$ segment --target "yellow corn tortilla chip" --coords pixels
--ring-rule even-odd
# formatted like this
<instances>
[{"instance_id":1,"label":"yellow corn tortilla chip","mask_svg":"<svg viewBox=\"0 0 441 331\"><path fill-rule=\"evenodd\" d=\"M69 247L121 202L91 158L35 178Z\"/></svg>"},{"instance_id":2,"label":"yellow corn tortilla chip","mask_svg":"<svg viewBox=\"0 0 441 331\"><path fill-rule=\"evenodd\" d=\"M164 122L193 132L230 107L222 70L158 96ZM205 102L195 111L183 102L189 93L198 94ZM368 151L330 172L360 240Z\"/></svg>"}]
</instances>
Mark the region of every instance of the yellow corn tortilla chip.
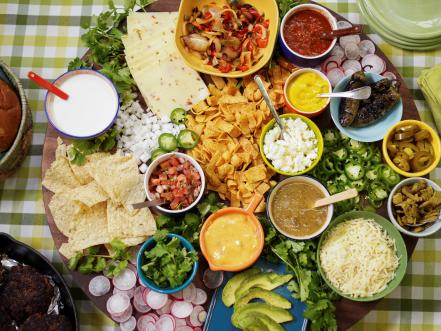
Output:
<instances>
[{"instance_id":1,"label":"yellow corn tortilla chip","mask_svg":"<svg viewBox=\"0 0 441 331\"><path fill-rule=\"evenodd\" d=\"M86 166L84 165L81 166L70 163L71 170L72 170L76 178L81 185L85 185L88 184L93 181L93 179L90 175L88 170Z\"/></svg>"},{"instance_id":2,"label":"yellow corn tortilla chip","mask_svg":"<svg viewBox=\"0 0 441 331\"><path fill-rule=\"evenodd\" d=\"M45 176L42 182L42 185L52 192L57 193L63 192L80 186L80 182L76 178L70 167L69 163L67 159L63 157L60 157L54 161L46 172Z\"/></svg>"},{"instance_id":3,"label":"yellow corn tortilla chip","mask_svg":"<svg viewBox=\"0 0 441 331\"><path fill-rule=\"evenodd\" d=\"M55 223L60 232L66 236L70 236L71 232L71 227L75 217L80 214L84 212L84 206L80 203L72 199L71 191L67 191L54 194L49 204L49 208Z\"/></svg>"},{"instance_id":4,"label":"yellow corn tortilla chip","mask_svg":"<svg viewBox=\"0 0 441 331\"><path fill-rule=\"evenodd\" d=\"M109 197L105 191L94 181L93 181L88 184L80 186L70 191L71 199L75 201L78 201L89 207L91 207L101 202L103 202L109 199Z\"/></svg>"},{"instance_id":5,"label":"yellow corn tortilla chip","mask_svg":"<svg viewBox=\"0 0 441 331\"><path fill-rule=\"evenodd\" d=\"M79 251L80 250L75 250L75 248L73 244L69 242L62 244L59 249L59 253L61 254L68 259L69 259L75 256Z\"/></svg>"}]
</instances>

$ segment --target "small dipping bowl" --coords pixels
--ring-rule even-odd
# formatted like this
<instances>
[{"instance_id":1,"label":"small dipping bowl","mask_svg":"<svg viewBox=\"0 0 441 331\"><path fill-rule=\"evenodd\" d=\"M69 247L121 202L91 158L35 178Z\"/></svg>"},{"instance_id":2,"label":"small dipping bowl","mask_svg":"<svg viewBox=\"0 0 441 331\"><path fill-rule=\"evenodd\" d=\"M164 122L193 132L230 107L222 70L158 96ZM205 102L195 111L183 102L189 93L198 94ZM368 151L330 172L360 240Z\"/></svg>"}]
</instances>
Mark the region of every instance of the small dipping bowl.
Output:
<instances>
[{"instance_id":1,"label":"small dipping bowl","mask_svg":"<svg viewBox=\"0 0 441 331\"><path fill-rule=\"evenodd\" d=\"M255 210L263 198L261 194L256 193L247 208L245 209L234 207L230 207L219 210L210 216L204 223L200 232L200 245L202 253L208 262L210 269L214 271L227 271L236 272L247 268L254 264L259 257L263 249L264 243L264 234L262 226L260 222L254 214ZM248 260L243 262L243 263L232 266L227 266L216 264L216 263L210 254L208 250L205 236L210 226L214 223L222 216L231 214L238 214L246 216L248 221L252 223L255 228L258 244L258 246L255 250L253 255Z\"/></svg>"},{"instance_id":2,"label":"small dipping bowl","mask_svg":"<svg viewBox=\"0 0 441 331\"><path fill-rule=\"evenodd\" d=\"M295 64L304 67L313 67L321 63L326 57L335 45L338 38L333 39L330 45L325 51L320 54L311 56L304 55L297 52L291 49L288 45L285 39L284 33L284 29L285 25L290 17L295 14L301 11L307 10L311 10L317 12L323 16L330 24L332 29L337 29L337 22L333 15L329 11L323 7L318 5L312 4L302 4L295 7L288 11L284 17L283 17L279 31L279 39L278 37L279 46L283 56Z\"/></svg>"},{"instance_id":3,"label":"small dipping bowl","mask_svg":"<svg viewBox=\"0 0 441 331\"><path fill-rule=\"evenodd\" d=\"M330 195L326 188L318 181L308 176L297 176L293 177L287 178L277 184L270 192L267 197L267 210L266 208L267 215L273 227L280 233L286 237L290 239L299 240L306 240L314 238L318 236L327 228L331 221L333 214L334 208L332 204L327 206L327 216L325 221L320 228L313 233L307 235L301 236L296 236L288 233L282 229L277 223L273 214L273 201L279 190L285 186L285 185L297 182L306 182L311 184L318 188L324 195L324 197L329 197ZM310 208L310 206L305 206L305 208Z\"/></svg>"},{"instance_id":4,"label":"small dipping bowl","mask_svg":"<svg viewBox=\"0 0 441 331\"><path fill-rule=\"evenodd\" d=\"M189 286L191 282L192 282L196 275L199 264L198 261L195 262L192 269L189 273L188 279L181 285L177 287L173 288L163 288L159 287L150 279L146 276L142 269L142 265L144 264L145 252L154 247L157 244L152 236L151 238L144 242L139 251L137 257L137 270L140 281L142 285L151 289L152 290L160 293L169 294L178 292ZM194 247L191 244L188 240L181 236L176 234L169 233L167 236L169 239L174 238L178 238L182 246L188 250L186 251L195 251Z\"/></svg>"},{"instance_id":5,"label":"small dipping bowl","mask_svg":"<svg viewBox=\"0 0 441 331\"><path fill-rule=\"evenodd\" d=\"M119 96L117 91L112 81L103 74L98 71L90 69L79 69L65 72L52 83L70 96L66 101L49 92L46 93L45 102L45 112L49 122L59 133L67 137L79 139L84 138L91 138L101 134L111 127L117 116L120 107Z\"/></svg>"},{"instance_id":6,"label":"small dipping bowl","mask_svg":"<svg viewBox=\"0 0 441 331\"><path fill-rule=\"evenodd\" d=\"M154 195L149 191L148 186L150 178L154 170L158 167L160 163L172 157L184 158L184 159L189 161L195 168L198 172L200 176L201 180L201 188L198 197L188 206L186 208L174 210L165 208L160 206L155 206L159 211L170 214L177 214L184 213L196 206L201 199L204 193L206 182L205 176L203 170L197 161L191 157L186 154L178 152L172 152L170 153L164 154L152 161L147 170L144 177L144 187L146 195L148 200L151 201L155 200Z\"/></svg>"},{"instance_id":7,"label":"small dipping bowl","mask_svg":"<svg viewBox=\"0 0 441 331\"><path fill-rule=\"evenodd\" d=\"M312 118L317 116L321 114L326 108L330 102L330 98L320 98L326 100L326 103L320 108L316 110L312 111L305 111L293 105L292 101L289 96L289 89L293 81L302 75L309 73L313 73L313 74L317 75L327 82L327 90L320 93L328 93L332 92L332 88L329 79L321 72L317 70L309 68L303 68L292 73L287 79L285 83L283 93L284 91L284 98L285 104L289 111L300 114L304 116Z\"/></svg>"}]
</instances>

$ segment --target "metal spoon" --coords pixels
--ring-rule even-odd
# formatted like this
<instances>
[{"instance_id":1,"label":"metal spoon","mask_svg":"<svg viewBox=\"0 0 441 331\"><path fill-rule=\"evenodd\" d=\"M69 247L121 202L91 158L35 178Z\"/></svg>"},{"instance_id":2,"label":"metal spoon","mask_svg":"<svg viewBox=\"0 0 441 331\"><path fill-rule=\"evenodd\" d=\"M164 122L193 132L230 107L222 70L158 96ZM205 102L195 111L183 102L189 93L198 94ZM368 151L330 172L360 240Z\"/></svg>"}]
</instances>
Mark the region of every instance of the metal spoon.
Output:
<instances>
[{"instance_id":1,"label":"metal spoon","mask_svg":"<svg viewBox=\"0 0 441 331\"><path fill-rule=\"evenodd\" d=\"M262 80L259 75L254 76L254 80L256 83L262 95L264 100L271 112L278 126L280 127L281 131L280 138L284 139L283 138L286 133L286 131L284 128L283 123L278 115L266 90Z\"/></svg>"},{"instance_id":2,"label":"metal spoon","mask_svg":"<svg viewBox=\"0 0 441 331\"><path fill-rule=\"evenodd\" d=\"M423 221L422 223L410 224L403 224L403 226L408 227L419 227L429 223L433 223L433 224L439 220L438 218L437 220L427 221Z\"/></svg>"},{"instance_id":3,"label":"metal spoon","mask_svg":"<svg viewBox=\"0 0 441 331\"><path fill-rule=\"evenodd\" d=\"M326 97L338 97L355 99L360 100L368 99L371 95L371 87L369 86L365 86L363 87L357 88L353 90L341 92L327 93L318 94L317 97L321 97L325 98Z\"/></svg>"},{"instance_id":4,"label":"metal spoon","mask_svg":"<svg viewBox=\"0 0 441 331\"><path fill-rule=\"evenodd\" d=\"M150 201L148 200L143 202L132 204L132 207L135 209L139 209L149 207L154 207L162 205L166 203L165 201L158 199L157 199Z\"/></svg>"}]
</instances>

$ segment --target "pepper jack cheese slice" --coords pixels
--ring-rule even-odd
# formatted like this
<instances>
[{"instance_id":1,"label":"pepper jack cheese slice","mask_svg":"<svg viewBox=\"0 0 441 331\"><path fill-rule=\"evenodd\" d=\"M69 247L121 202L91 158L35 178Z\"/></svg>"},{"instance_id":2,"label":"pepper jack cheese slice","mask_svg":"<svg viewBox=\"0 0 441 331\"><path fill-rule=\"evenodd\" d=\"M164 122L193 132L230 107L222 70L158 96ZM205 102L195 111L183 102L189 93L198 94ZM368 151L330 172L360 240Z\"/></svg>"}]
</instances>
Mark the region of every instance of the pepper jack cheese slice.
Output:
<instances>
[{"instance_id":1,"label":"pepper jack cheese slice","mask_svg":"<svg viewBox=\"0 0 441 331\"><path fill-rule=\"evenodd\" d=\"M209 93L205 84L196 71L188 67L181 58L174 43L174 36L177 17L177 12L151 12L149 13L133 13L128 16L127 23L128 34L122 38L125 48L125 56L129 69L143 97L153 112L159 116L169 116L173 109L179 107L190 109L192 105L208 97Z\"/></svg>"}]
</instances>

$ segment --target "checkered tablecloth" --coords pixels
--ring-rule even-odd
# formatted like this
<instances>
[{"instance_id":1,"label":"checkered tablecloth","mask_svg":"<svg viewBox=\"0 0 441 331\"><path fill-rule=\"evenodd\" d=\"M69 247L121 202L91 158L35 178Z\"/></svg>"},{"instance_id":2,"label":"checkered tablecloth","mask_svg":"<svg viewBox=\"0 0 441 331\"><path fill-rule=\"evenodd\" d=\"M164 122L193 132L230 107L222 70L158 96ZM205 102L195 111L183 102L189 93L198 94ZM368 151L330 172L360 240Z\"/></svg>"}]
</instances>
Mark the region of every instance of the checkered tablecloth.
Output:
<instances>
[{"instance_id":1,"label":"checkered tablecloth","mask_svg":"<svg viewBox=\"0 0 441 331\"><path fill-rule=\"evenodd\" d=\"M78 39L82 32L80 26L81 22L90 21L92 15L101 12L106 6L105 0L0 0L0 56L22 80L27 93L34 120L34 129L31 152L15 176L0 184L0 231L6 232L37 249L50 259L63 274L71 286L80 316L81 330L116 330L114 323L97 310L93 305L71 281L71 277L62 263L53 243L46 221L42 202L41 179L41 156L47 122L43 109L43 99L46 92L27 80L27 72L31 69L47 79L53 79L65 71L69 61L76 56L81 56L85 50ZM380 330L384 331L401 330L423 331L441 330L441 233L436 236L420 240L409 264L406 276L400 286L361 321L354 326L351 330ZM441 62L441 51L423 52L413 52L400 50L385 43L376 35L370 35L389 58L403 76L415 99L420 115L425 122L432 123L432 118L416 82L421 70ZM362 22L355 0L319 1L355 23ZM441 183L441 169L437 168L431 177Z\"/></svg>"}]
</instances>

